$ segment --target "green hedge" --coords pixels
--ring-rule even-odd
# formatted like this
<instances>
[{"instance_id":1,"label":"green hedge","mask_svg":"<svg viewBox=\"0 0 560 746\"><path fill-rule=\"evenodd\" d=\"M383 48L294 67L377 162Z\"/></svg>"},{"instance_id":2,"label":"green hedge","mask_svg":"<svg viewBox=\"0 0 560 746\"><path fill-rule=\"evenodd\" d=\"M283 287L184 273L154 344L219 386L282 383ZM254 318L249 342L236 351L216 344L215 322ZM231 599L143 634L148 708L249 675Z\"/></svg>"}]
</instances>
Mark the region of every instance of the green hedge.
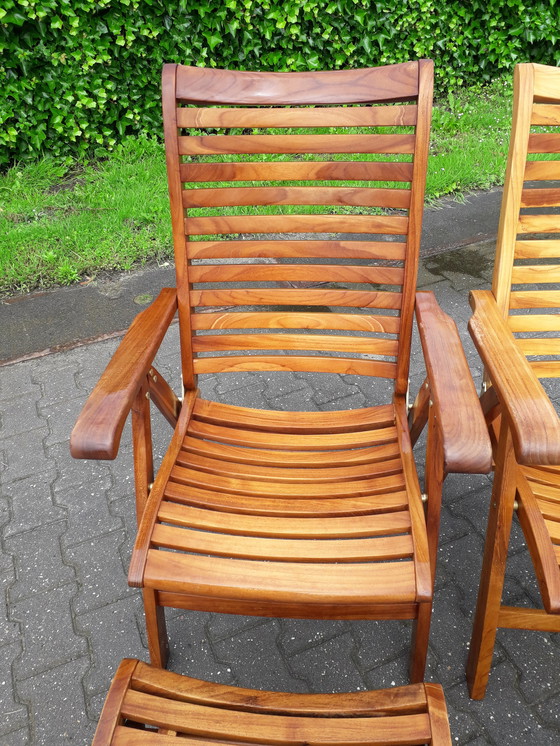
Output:
<instances>
[{"instance_id":1,"label":"green hedge","mask_svg":"<svg viewBox=\"0 0 560 746\"><path fill-rule=\"evenodd\" d=\"M0 12L0 165L45 154L82 156L88 154L98 155L112 147L120 136L142 132L160 134L159 76L163 61L239 69L294 70L371 66L425 57L435 59L438 91L452 90L464 84L488 80L512 68L519 60L559 64L560 7L555 0L472 0L468 3L458 0L410 0L375 2L362 0L54 0L3 0Z\"/></svg>"}]
</instances>

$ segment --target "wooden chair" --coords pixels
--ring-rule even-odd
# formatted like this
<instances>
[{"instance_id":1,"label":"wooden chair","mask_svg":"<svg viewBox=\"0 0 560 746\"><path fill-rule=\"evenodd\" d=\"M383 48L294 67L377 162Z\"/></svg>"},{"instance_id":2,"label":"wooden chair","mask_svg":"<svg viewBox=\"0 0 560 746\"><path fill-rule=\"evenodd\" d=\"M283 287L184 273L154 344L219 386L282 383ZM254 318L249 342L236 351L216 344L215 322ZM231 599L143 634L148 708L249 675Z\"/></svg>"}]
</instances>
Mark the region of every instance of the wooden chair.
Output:
<instances>
[{"instance_id":1,"label":"wooden chair","mask_svg":"<svg viewBox=\"0 0 560 746\"><path fill-rule=\"evenodd\" d=\"M560 376L560 318L559 265L553 263L560 255L560 216L549 208L560 206L560 160L543 160L540 154L560 153L560 132L550 132L550 127L560 127L560 69L534 64L520 64L515 71L513 126L501 213L492 291L472 292L473 317L469 328L485 366L489 387L482 399L494 445L495 473L477 608L468 664L468 679L472 698L483 698L490 670L497 627L560 632L560 424L554 408L538 378ZM501 605L501 601L512 518L516 510L535 569L544 609L519 608Z\"/></svg>"},{"instance_id":2,"label":"wooden chair","mask_svg":"<svg viewBox=\"0 0 560 746\"><path fill-rule=\"evenodd\" d=\"M454 324L439 310L431 293L419 293L416 302L429 377L412 413L415 437L430 412L427 520L412 454L406 403L411 338L428 147L433 68L430 60L372 69L313 73L251 73L167 65L163 73L164 123L178 290L166 289L134 323L83 410L72 435L72 452L75 457L114 458L127 412L132 408L137 507L140 521L128 582L143 589L151 662L164 667L168 652L163 607L265 616L322 619L413 619L416 623L411 677L415 683L423 679L428 640L443 472L490 470L491 452L485 424ZM274 412L220 404L198 397L196 375L241 371L292 371L366 375L394 381L394 397L384 405L339 412ZM179 402L151 363L175 310L179 315L184 396ZM153 485L148 395L176 429ZM348 128L341 134L277 134L277 128ZM295 205L295 214L284 214L283 205Z\"/></svg>"},{"instance_id":3,"label":"wooden chair","mask_svg":"<svg viewBox=\"0 0 560 746\"><path fill-rule=\"evenodd\" d=\"M164 746L177 743L188 745L218 743L235 745L248 743L293 746L310 743L319 746L388 746L400 744L431 744L435 746L452 746L444 696L441 687L435 684L416 684L387 690L336 694L288 694L238 688L197 680L159 669L135 660L124 659L116 673L101 715L92 746Z\"/></svg>"}]
</instances>

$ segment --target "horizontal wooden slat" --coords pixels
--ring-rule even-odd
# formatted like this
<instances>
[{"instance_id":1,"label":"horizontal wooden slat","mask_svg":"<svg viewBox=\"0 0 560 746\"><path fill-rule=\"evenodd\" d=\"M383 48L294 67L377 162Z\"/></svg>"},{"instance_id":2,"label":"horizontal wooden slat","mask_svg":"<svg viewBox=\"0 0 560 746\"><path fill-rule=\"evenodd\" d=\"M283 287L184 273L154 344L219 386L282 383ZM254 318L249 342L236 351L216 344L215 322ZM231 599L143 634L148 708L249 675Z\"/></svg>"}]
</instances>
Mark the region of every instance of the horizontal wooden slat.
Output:
<instances>
[{"instance_id":1,"label":"horizontal wooden slat","mask_svg":"<svg viewBox=\"0 0 560 746\"><path fill-rule=\"evenodd\" d=\"M411 527L410 516L408 510L372 515L346 516L334 519L306 517L282 518L271 516L247 515L209 510L163 501L159 507L158 518L159 522L202 530L242 536L281 537L302 539L339 538L364 538L370 536L383 536L400 534L409 532Z\"/></svg>"},{"instance_id":2,"label":"horizontal wooden slat","mask_svg":"<svg viewBox=\"0 0 560 746\"><path fill-rule=\"evenodd\" d=\"M155 526L152 536L152 544L156 546L213 556L288 562L324 562L328 564L342 562L356 562L410 558L413 551L412 539L410 535L404 535L367 539L333 540L324 541L310 540L293 540L244 537L243 543L235 536L197 531L159 524Z\"/></svg>"},{"instance_id":3,"label":"horizontal wooden slat","mask_svg":"<svg viewBox=\"0 0 560 746\"><path fill-rule=\"evenodd\" d=\"M560 153L560 134L554 133L543 133L535 134L533 133L529 135L528 148L528 153Z\"/></svg>"},{"instance_id":4,"label":"horizontal wooden slat","mask_svg":"<svg viewBox=\"0 0 560 746\"><path fill-rule=\"evenodd\" d=\"M555 283L560 283L560 265L543 264L533 265L514 266L512 270L512 284Z\"/></svg>"},{"instance_id":5,"label":"horizontal wooden slat","mask_svg":"<svg viewBox=\"0 0 560 746\"><path fill-rule=\"evenodd\" d=\"M525 180L530 181L560 180L560 160L549 160L547 161L527 161L525 169Z\"/></svg>"},{"instance_id":6,"label":"horizontal wooden slat","mask_svg":"<svg viewBox=\"0 0 560 746\"><path fill-rule=\"evenodd\" d=\"M543 207L560 206L560 189L555 188L551 189L529 188L531 189L523 189L521 196L521 207Z\"/></svg>"},{"instance_id":7,"label":"horizontal wooden slat","mask_svg":"<svg viewBox=\"0 0 560 746\"><path fill-rule=\"evenodd\" d=\"M184 701L221 708L272 714L294 714L332 717L364 715L377 718L381 715L407 714L425 712L427 708L425 684L410 685L385 689L331 694L307 694L264 691L224 685L192 678L138 662L131 681L131 688L178 701Z\"/></svg>"},{"instance_id":8,"label":"horizontal wooden slat","mask_svg":"<svg viewBox=\"0 0 560 746\"><path fill-rule=\"evenodd\" d=\"M404 484L402 473L368 479L363 479L347 482L310 484L282 482L278 483L224 476L215 474L211 475L197 470L175 465L172 470L170 477L172 481L201 488L211 488L215 490L232 494L261 496L266 497L280 497L287 496L305 499L309 498L361 496L389 493L393 491L402 491Z\"/></svg>"},{"instance_id":9,"label":"horizontal wooden slat","mask_svg":"<svg viewBox=\"0 0 560 746\"><path fill-rule=\"evenodd\" d=\"M415 125L417 118L417 105L399 105L398 106L352 107L288 108L211 108L179 107L177 111L177 123L179 127L207 128L247 128L272 127L277 128L300 127L338 127L361 126L408 126Z\"/></svg>"},{"instance_id":10,"label":"horizontal wooden slat","mask_svg":"<svg viewBox=\"0 0 560 746\"><path fill-rule=\"evenodd\" d=\"M178 151L180 155L245 154L270 154L285 153L289 154L310 153L359 153L410 154L414 153L415 136L406 134L386 135L315 135L222 135L200 136L178 136Z\"/></svg>"},{"instance_id":11,"label":"horizontal wooden slat","mask_svg":"<svg viewBox=\"0 0 560 746\"><path fill-rule=\"evenodd\" d=\"M522 234L533 233L560 233L560 215L550 214L552 215L521 215L519 218L518 232Z\"/></svg>"},{"instance_id":12,"label":"horizontal wooden slat","mask_svg":"<svg viewBox=\"0 0 560 746\"><path fill-rule=\"evenodd\" d=\"M261 215L259 216L236 216L192 217L185 219L185 228L187 235L200 235L250 233L329 233L382 234L405 235L408 229L408 218L403 216L366 215Z\"/></svg>"},{"instance_id":13,"label":"horizontal wooden slat","mask_svg":"<svg viewBox=\"0 0 560 746\"><path fill-rule=\"evenodd\" d=\"M560 290L547 290L545 291L537 290L535 291L515 291L510 294L510 308L514 309L529 308L556 308L560 307Z\"/></svg>"},{"instance_id":14,"label":"horizontal wooden slat","mask_svg":"<svg viewBox=\"0 0 560 746\"><path fill-rule=\"evenodd\" d=\"M303 306L355 307L399 310L402 298L401 293L381 291L337 290L318 288L304 289L287 288L277 289L251 289L213 290L194 290L189 293L191 307L252 306L268 305L295 306Z\"/></svg>"},{"instance_id":15,"label":"horizontal wooden slat","mask_svg":"<svg viewBox=\"0 0 560 746\"><path fill-rule=\"evenodd\" d=\"M300 257L335 258L382 259L394 261L404 261L406 244L402 242L388 240L378 241L292 240L288 239L268 240L247 240L187 241L187 255L189 259L238 258L256 258L260 257L275 258L293 258Z\"/></svg>"},{"instance_id":16,"label":"horizontal wooden slat","mask_svg":"<svg viewBox=\"0 0 560 746\"><path fill-rule=\"evenodd\" d=\"M193 419L189 424L188 434L195 437L207 439L222 443L247 447L253 447L292 451L301 449L311 451L335 451L346 448L354 448L367 447L396 441L396 430L394 426L371 430L351 432L333 433L328 432L310 435L278 432L261 432L239 428L225 427L203 422Z\"/></svg>"},{"instance_id":17,"label":"horizontal wooden slat","mask_svg":"<svg viewBox=\"0 0 560 746\"><path fill-rule=\"evenodd\" d=\"M222 182L239 181L264 181L269 183L276 181L303 181L307 180L340 181L367 181L412 182L413 163L409 162L363 161L291 161L255 162L232 162L184 163L180 164L180 177L182 182L205 183L216 181Z\"/></svg>"},{"instance_id":18,"label":"horizontal wooden slat","mask_svg":"<svg viewBox=\"0 0 560 746\"><path fill-rule=\"evenodd\" d=\"M418 94L419 62L407 62L376 68L319 72L277 73L273 72L233 71L180 65L177 69L176 99L183 102L265 106L270 105L310 105L388 102L398 99L403 100L415 98Z\"/></svg>"},{"instance_id":19,"label":"horizontal wooden slat","mask_svg":"<svg viewBox=\"0 0 560 746\"><path fill-rule=\"evenodd\" d=\"M518 338L517 343L519 347L525 355L535 356L542 355L560 355L560 337L554 338L548 337L550 338Z\"/></svg>"},{"instance_id":20,"label":"horizontal wooden slat","mask_svg":"<svg viewBox=\"0 0 560 746\"><path fill-rule=\"evenodd\" d=\"M407 209L410 204L410 189L386 188L317 187L308 187L264 187L208 188L189 189L182 192L183 206L188 208L266 205L347 205Z\"/></svg>"},{"instance_id":21,"label":"horizontal wooden slat","mask_svg":"<svg viewBox=\"0 0 560 746\"><path fill-rule=\"evenodd\" d=\"M359 283L393 285L398 286L403 285L404 269L392 267L313 264L222 264L218 265L199 265L191 266L188 271L189 281L193 283L248 282L270 282L274 281L295 282L316 282Z\"/></svg>"},{"instance_id":22,"label":"horizontal wooden slat","mask_svg":"<svg viewBox=\"0 0 560 746\"><path fill-rule=\"evenodd\" d=\"M560 125L560 105L556 104L533 104L532 110L531 121L532 125L556 126Z\"/></svg>"},{"instance_id":23,"label":"horizontal wooden slat","mask_svg":"<svg viewBox=\"0 0 560 746\"><path fill-rule=\"evenodd\" d=\"M255 328L274 329L325 329L397 334L400 328L400 319L395 316L387 316L360 314L267 312L222 312L218 313L196 313L191 315L192 330L221 329L250 329Z\"/></svg>"},{"instance_id":24,"label":"horizontal wooden slat","mask_svg":"<svg viewBox=\"0 0 560 746\"><path fill-rule=\"evenodd\" d=\"M216 739L225 739L233 744L250 741L254 743L282 746L297 746L302 743L311 743L323 746L390 746L402 743L402 732L412 739L408 743L426 743L430 738L430 722L428 714L400 715L376 720L374 726L370 717L346 719L329 719L327 727L321 718L259 714L221 709L217 718L215 708L167 700L162 708L160 698L130 689L124 698L121 714L126 718L197 736ZM188 745L196 742L188 739L183 742ZM168 740L165 736L159 742L163 744ZM177 740L170 737L169 743Z\"/></svg>"},{"instance_id":25,"label":"horizontal wooden slat","mask_svg":"<svg viewBox=\"0 0 560 746\"><path fill-rule=\"evenodd\" d=\"M326 433L332 435L344 432L355 432L389 427L394 433L395 412L392 404L346 410L318 412L304 411L289 412L272 410L255 409L226 404L198 398L193 409L193 418L218 425L238 427L270 433L277 432L308 434Z\"/></svg>"},{"instance_id":26,"label":"horizontal wooden slat","mask_svg":"<svg viewBox=\"0 0 560 746\"><path fill-rule=\"evenodd\" d=\"M536 376L540 378L556 378L560 377L560 362L552 361L530 361L529 363Z\"/></svg>"},{"instance_id":27,"label":"horizontal wooden slat","mask_svg":"<svg viewBox=\"0 0 560 746\"><path fill-rule=\"evenodd\" d=\"M258 496L237 495L169 482L165 490L165 498L173 503L206 509L214 512L235 513L253 516L262 516L305 519L312 518L337 518L388 513L407 510L408 505L406 491L393 492L388 494L331 498L308 498L304 499L277 497L269 498Z\"/></svg>"},{"instance_id":28,"label":"horizontal wooden slat","mask_svg":"<svg viewBox=\"0 0 560 746\"><path fill-rule=\"evenodd\" d=\"M560 83L560 73L558 69L550 65L532 64L533 72L533 89L535 101L543 100L547 102L559 103L560 99L558 92Z\"/></svg>"},{"instance_id":29,"label":"horizontal wooden slat","mask_svg":"<svg viewBox=\"0 0 560 746\"><path fill-rule=\"evenodd\" d=\"M541 240L533 240L517 241L515 245L515 259L528 258L560 258L560 240L549 240L545 239Z\"/></svg>"},{"instance_id":30,"label":"horizontal wooden slat","mask_svg":"<svg viewBox=\"0 0 560 746\"><path fill-rule=\"evenodd\" d=\"M298 468L288 467L237 463L232 461L225 461L217 455L213 458L181 450L176 460L177 465L197 470L209 475L214 474L230 478L237 478L266 481L276 483L290 483L305 484L310 483L323 484L327 483L351 481L395 474L402 472L402 464L400 458L388 459L380 462L363 464L352 466L339 467Z\"/></svg>"},{"instance_id":31,"label":"horizontal wooden slat","mask_svg":"<svg viewBox=\"0 0 560 746\"><path fill-rule=\"evenodd\" d=\"M317 372L336 373L342 375L358 375L394 379L396 375L396 364L383 361L372 361L355 358L308 356L288 356L284 355L270 356L253 355L242 357L235 356L202 358L193 360L193 369L196 374L211 374L225 372L275 371L280 372Z\"/></svg>"},{"instance_id":32,"label":"horizontal wooden slat","mask_svg":"<svg viewBox=\"0 0 560 746\"><path fill-rule=\"evenodd\" d=\"M220 459L225 462L230 461L242 464L246 464L294 467L303 468L314 468L322 466L339 467L345 468L349 466L361 464L371 464L388 459L394 459L399 453L398 443L394 442L383 445L367 448L359 448L334 452L330 451L324 452L299 450L295 452L282 451L271 448L243 448L211 442L186 435L182 447L187 452Z\"/></svg>"},{"instance_id":33,"label":"horizontal wooden slat","mask_svg":"<svg viewBox=\"0 0 560 746\"><path fill-rule=\"evenodd\" d=\"M552 541L557 544L560 543L560 522L553 520L545 520L545 524L547 528Z\"/></svg>"},{"instance_id":34,"label":"horizontal wooden slat","mask_svg":"<svg viewBox=\"0 0 560 746\"><path fill-rule=\"evenodd\" d=\"M245 560L229 559L172 553L159 550L149 550L144 577L145 586L159 590L229 599L249 599L259 602L288 602L344 604L349 603L404 603L416 600L414 562L405 560L397 562L339 564L285 563L275 562L257 563Z\"/></svg>"},{"instance_id":35,"label":"horizontal wooden slat","mask_svg":"<svg viewBox=\"0 0 560 746\"><path fill-rule=\"evenodd\" d=\"M271 350L334 351L389 356L396 356L398 349L398 341L374 338L355 337L351 336L306 334L302 335L286 334L267 334L259 333L242 335L235 334L205 335L200 335L192 337L192 348L194 352L222 351Z\"/></svg>"},{"instance_id":36,"label":"horizontal wooden slat","mask_svg":"<svg viewBox=\"0 0 560 746\"><path fill-rule=\"evenodd\" d=\"M507 320L510 328L512 332L521 332L560 331L560 314L525 314L521 315L510 315Z\"/></svg>"}]
</instances>

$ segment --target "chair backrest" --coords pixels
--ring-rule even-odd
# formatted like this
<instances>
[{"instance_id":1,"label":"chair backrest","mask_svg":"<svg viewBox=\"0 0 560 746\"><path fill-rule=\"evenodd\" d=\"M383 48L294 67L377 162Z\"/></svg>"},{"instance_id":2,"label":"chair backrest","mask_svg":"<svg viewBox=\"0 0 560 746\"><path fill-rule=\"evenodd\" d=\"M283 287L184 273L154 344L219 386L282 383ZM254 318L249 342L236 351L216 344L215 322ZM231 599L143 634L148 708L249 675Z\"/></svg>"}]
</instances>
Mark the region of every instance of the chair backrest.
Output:
<instances>
[{"instance_id":1,"label":"chair backrest","mask_svg":"<svg viewBox=\"0 0 560 746\"><path fill-rule=\"evenodd\" d=\"M377 68L346 71L295 73L236 72L166 64L163 71L163 112L176 266L184 387L193 388L198 373L265 370L318 371L372 375L395 380L398 394L407 390L411 331L429 141L434 63L423 60Z\"/></svg>"},{"instance_id":2,"label":"chair backrest","mask_svg":"<svg viewBox=\"0 0 560 746\"><path fill-rule=\"evenodd\" d=\"M558 208L560 201L560 69L530 63L518 65L515 70L513 122L498 235L496 258L492 289L500 309L518 340L518 344L539 377L560 377L560 340L551 334L560 332L560 288L560 216Z\"/></svg>"}]
</instances>

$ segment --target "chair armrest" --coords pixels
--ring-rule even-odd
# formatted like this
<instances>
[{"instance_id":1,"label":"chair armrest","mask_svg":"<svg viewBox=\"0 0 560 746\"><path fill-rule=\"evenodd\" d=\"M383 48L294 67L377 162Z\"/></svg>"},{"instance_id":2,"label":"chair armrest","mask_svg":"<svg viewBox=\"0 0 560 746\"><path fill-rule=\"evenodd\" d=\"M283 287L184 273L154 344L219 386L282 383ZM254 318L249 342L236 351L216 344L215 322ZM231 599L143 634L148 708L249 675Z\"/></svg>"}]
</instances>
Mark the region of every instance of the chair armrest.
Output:
<instances>
[{"instance_id":1,"label":"chair armrest","mask_svg":"<svg viewBox=\"0 0 560 746\"><path fill-rule=\"evenodd\" d=\"M491 470L492 461L491 444L483 414L455 323L439 306L432 292L417 292L416 297L416 314L428 377L431 398L437 423L441 432L445 472L486 473Z\"/></svg>"},{"instance_id":2,"label":"chair armrest","mask_svg":"<svg viewBox=\"0 0 560 746\"><path fill-rule=\"evenodd\" d=\"M152 304L136 316L83 408L73 429L70 440L70 450L73 458L114 459L117 454L123 428L135 396L146 375L177 308L176 289L164 288Z\"/></svg>"},{"instance_id":3,"label":"chair armrest","mask_svg":"<svg viewBox=\"0 0 560 746\"><path fill-rule=\"evenodd\" d=\"M474 313L469 323L469 330L512 428L513 442L517 459L521 464L550 465L560 464L560 421L550 400L526 358L519 348L490 291L472 291L470 297Z\"/></svg>"}]
</instances>

